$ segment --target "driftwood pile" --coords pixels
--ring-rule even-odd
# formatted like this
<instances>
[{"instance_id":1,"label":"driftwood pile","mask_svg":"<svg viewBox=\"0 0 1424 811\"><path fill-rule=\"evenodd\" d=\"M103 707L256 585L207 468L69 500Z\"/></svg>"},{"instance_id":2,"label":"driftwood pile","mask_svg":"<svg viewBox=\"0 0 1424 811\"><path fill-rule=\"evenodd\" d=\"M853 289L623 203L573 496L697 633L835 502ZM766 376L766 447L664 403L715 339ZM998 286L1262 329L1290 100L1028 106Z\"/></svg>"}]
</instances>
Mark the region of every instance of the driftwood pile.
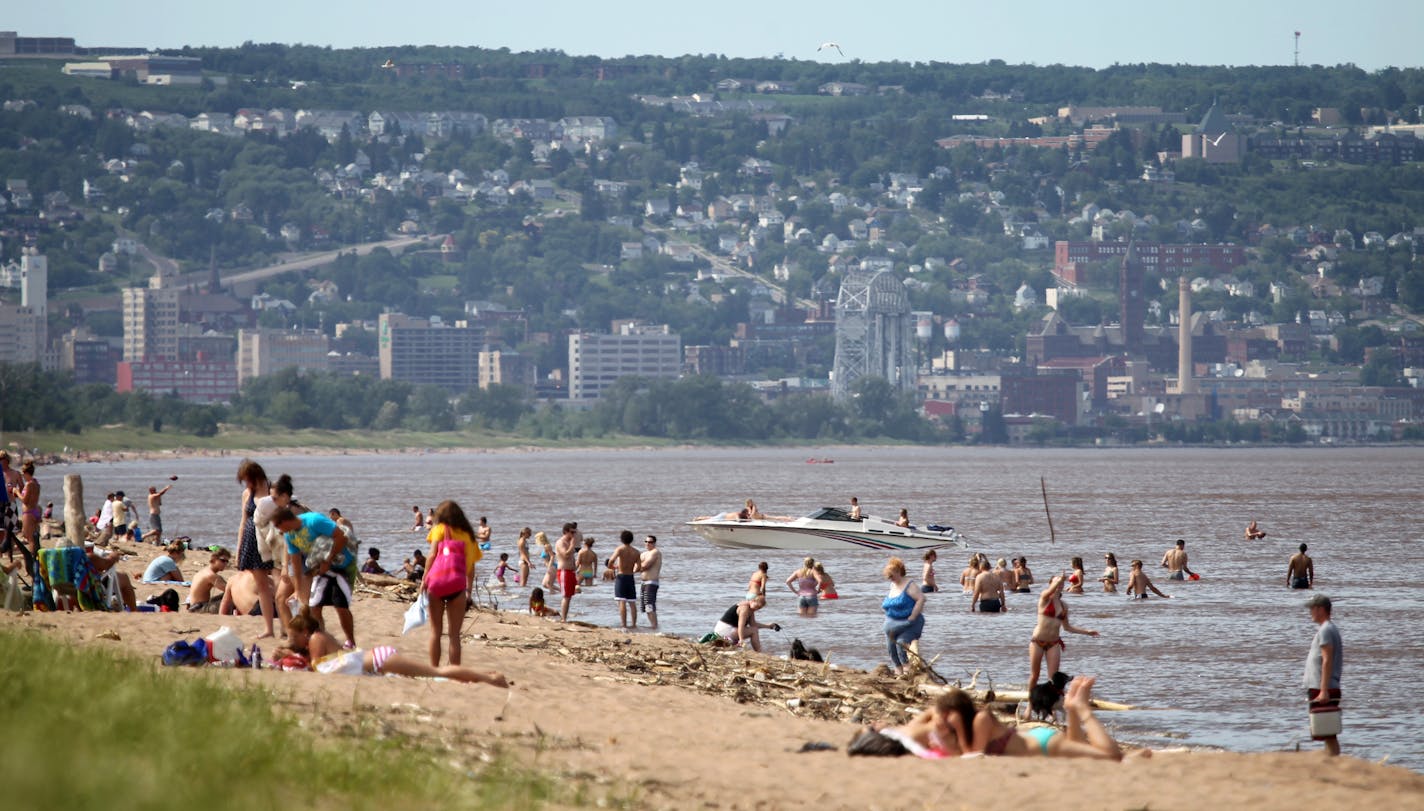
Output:
<instances>
[{"instance_id":1,"label":"driftwood pile","mask_svg":"<svg viewBox=\"0 0 1424 811\"><path fill-rule=\"evenodd\" d=\"M856 723L876 721L898 723L925 706L945 680L934 671L932 662L917 658L911 675L896 677L884 664L869 672L834 667L829 663L788 660L733 648L720 648L667 636L622 636L591 624L571 621L556 635L537 633L528 637L502 634L493 629L473 635L492 647L515 648L602 666L613 680L629 684L674 686L732 699L741 704L762 705L799 716ZM402 579L364 574L357 591L370 596L408 603L416 597L418 585ZM479 605L467 615L466 636L477 617L488 616L500 624L514 624L496 610ZM965 687L974 692L973 682Z\"/></svg>"},{"instance_id":2,"label":"driftwood pile","mask_svg":"<svg viewBox=\"0 0 1424 811\"><path fill-rule=\"evenodd\" d=\"M488 635L486 645L539 651L577 661L602 665L616 681L642 685L667 685L730 698L740 703L768 706L801 716L858 723L876 720L899 722L926 703L917 677L896 678L883 666L871 672L837 669L822 663L786 660L735 649L721 649L667 637L627 637L610 639L607 635L583 635L577 633L554 636L541 633L527 639Z\"/></svg>"}]
</instances>

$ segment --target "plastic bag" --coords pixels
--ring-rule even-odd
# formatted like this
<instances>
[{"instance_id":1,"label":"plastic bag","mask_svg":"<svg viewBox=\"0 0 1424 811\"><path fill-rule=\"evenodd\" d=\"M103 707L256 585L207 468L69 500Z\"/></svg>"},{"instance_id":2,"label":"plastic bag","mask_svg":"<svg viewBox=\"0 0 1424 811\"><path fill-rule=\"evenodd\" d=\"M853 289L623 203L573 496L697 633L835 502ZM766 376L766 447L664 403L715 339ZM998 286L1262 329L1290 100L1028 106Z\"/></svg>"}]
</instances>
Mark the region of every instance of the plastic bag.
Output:
<instances>
[{"instance_id":1,"label":"plastic bag","mask_svg":"<svg viewBox=\"0 0 1424 811\"><path fill-rule=\"evenodd\" d=\"M208 663L208 647L206 641L201 639L193 642L177 641L170 644L165 650L162 657L162 661L165 666L198 666Z\"/></svg>"},{"instance_id":2,"label":"plastic bag","mask_svg":"<svg viewBox=\"0 0 1424 811\"><path fill-rule=\"evenodd\" d=\"M407 609L402 634L407 633L426 624L428 620L428 598L425 592L421 591L413 604Z\"/></svg>"}]
</instances>

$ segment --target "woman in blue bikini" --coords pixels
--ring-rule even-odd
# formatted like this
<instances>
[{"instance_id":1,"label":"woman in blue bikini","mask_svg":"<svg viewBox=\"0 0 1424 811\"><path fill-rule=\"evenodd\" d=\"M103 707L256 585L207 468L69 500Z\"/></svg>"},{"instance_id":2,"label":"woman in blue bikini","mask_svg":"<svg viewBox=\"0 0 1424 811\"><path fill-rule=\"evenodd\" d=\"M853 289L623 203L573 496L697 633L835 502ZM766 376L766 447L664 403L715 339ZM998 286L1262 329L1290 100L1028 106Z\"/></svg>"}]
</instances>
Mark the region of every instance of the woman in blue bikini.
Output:
<instances>
[{"instance_id":1,"label":"woman in blue bikini","mask_svg":"<svg viewBox=\"0 0 1424 811\"><path fill-rule=\"evenodd\" d=\"M974 715L970 749L991 756L1046 756L1121 760L1123 756L1118 745L1092 711L1091 692L1095 680L1091 677L1078 677L1069 686L1063 699L1068 721L1064 732L1049 726L1016 729L1003 725L988 707L980 710Z\"/></svg>"}]
</instances>

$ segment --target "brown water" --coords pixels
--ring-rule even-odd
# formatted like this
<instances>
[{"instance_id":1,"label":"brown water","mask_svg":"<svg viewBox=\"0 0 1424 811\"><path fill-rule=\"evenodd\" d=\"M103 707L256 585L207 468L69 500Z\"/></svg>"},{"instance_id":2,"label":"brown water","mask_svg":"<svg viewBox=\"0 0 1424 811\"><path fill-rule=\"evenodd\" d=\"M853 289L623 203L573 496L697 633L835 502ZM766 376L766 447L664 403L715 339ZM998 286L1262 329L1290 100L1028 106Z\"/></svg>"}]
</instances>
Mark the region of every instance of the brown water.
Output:
<instances>
[{"instance_id":1,"label":"brown water","mask_svg":"<svg viewBox=\"0 0 1424 811\"><path fill-rule=\"evenodd\" d=\"M622 528L659 535L665 556L659 615L665 632L698 637L740 596L758 560L769 560L774 587L799 564L802 554L714 549L681 526L687 518L737 507L749 495L769 513L800 514L857 496L870 513L892 515L904 506L916 524L951 523L992 558L1026 555L1041 584L1076 555L1084 558L1091 584L1101 571L1103 552L1115 552L1125 575L1130 559L1141 558L1171 600L1127 601L1123 596L1092 593L1068 598L1073 624L1102 631L1099 639L1068 635L1063 670L1099 676L1099 695L1150 709L1106 716L1122 737L1159 746L1184 745L1259 751L1288 749L1307 736L1300 675L1314 628L1303 605L1307 594L1283 588L1287 558L1305 541L1316 562L1318 591L1332 596L1345 647L1345 750L1424 770L1424 714L1403 700L1424 661L1424 564L1418 555L1420 494L1424 491L1424 451L1416 448L1011 450L1005 449L837 448L833 449L601 451L263 458L270 474L292 473L300 498L312 507L338 506L353 520L364 546L379 546L388 565L395 565L422 541L409 531L410 507L454 497L473 518L487 514L496 536L491 563L525 524L556 537L561 522L575 519L606 555ZM235 541L240 490L234 482L237 458L85 464L41 471L47 498L59 494L60 473L83 473L91 512L104 491L117 488L136 495L176 474L181 478L165 501L165 528L203 544ZM848 550L822 557L843 598L825 603L818 618L797 618L790 590L774 588L762 621L779 621L786 630L770 636L770 651L782 655L796 636L847 666L870 667L885 659L879 606L883 553ZM922 649L950 679L981 669L999 685L1022 685L1028 676L1027 642L1033 625L1034 596L1011 594L1008 614L969 614L967 598L953 590L931 596ZM1176 538L1184 538L1199 583L1170 582L1155 564ZM617 623L610 588L601 586L573 601L577 618L601 624ZM940 578L954 582L968 555L953 551L940 556ZM1252 517L1270 534L1265 541L1244 542L1240 533ZM1056 541L1050 542L1039 477L1046 479ZM805 464L806 457L834 458L835 464Z\"/></svg>"}]
</instances>

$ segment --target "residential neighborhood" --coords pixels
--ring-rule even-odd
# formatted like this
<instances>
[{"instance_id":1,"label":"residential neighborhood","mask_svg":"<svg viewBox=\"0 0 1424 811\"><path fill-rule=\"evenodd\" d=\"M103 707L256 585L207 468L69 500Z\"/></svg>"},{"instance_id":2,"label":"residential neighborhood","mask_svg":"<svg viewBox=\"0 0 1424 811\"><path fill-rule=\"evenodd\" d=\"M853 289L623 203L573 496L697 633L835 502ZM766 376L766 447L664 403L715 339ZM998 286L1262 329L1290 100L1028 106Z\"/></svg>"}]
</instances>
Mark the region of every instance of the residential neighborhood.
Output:
<instances>
[{"instance_id":1,"label":"residential neighborhood","mask_svg":"<svg viewBox=\"0 0 1424 811\"><path fill-rule=\"evenodd\" d=\"M682 80L679 92L634 64L570 79L598 90L559 115L524 104L534 115L509 115L509 100L423 106L301 104L322 79L291 76L291 104L193 108L194 100L241 97L242 76L216 74L202 58L65 62L61 78L75 89L63 99L18 95L4 99L4 127L17 135L0 156L0 361L70 374L75 382L214 405L231 403L251 381L285 371L370 377L439 388L452 403L469 391L509 386L529 408L591 409L620 378L676 381L701 375L751 387L764 401L823 396L845 402L859 381L882 379L955 438L1016 442L1293 437L1296 442L1418 439L1424 414L1424 272L1415 247L1424 237L1424 209L1406 200L1373 218L1349 209L1355 196L1303 209L1299 193L1327 175L1362 179L1349 193L1393 196L1390 169L1418 178L1420 105L1347 110L1324 96L1292 122L1211 97L1186 111L1140 104L1086 106L1019 87L974 87L947 110L924 113L914 81L790 78L774 60L729 76ZM39 171L24 155L51 148L37 128L56 122L88 146L59 173ZM469 81L474 67L447 64L375 75L393 89ZM837 128L902 144L900 152L858 155ZM84 94L141 93L144 107L95 103ZM903 133L888 124L887 110L916 110ZM195 85L203 90L165 108L162 96ZM525 65L546 78L566 67Z\"/></svg>"}]
</instances>

